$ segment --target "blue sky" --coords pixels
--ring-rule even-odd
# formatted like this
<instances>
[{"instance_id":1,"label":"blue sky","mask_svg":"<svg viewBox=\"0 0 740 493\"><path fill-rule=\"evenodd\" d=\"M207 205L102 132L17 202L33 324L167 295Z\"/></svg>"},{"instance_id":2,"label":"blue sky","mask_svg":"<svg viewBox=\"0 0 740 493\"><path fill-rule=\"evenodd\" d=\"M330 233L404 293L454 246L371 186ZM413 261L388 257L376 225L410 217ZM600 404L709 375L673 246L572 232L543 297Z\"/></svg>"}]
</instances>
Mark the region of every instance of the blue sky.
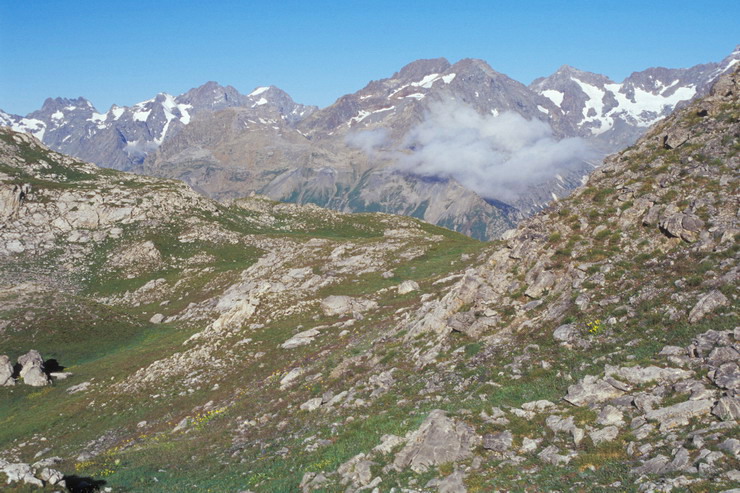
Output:
<instances>
[{"instance_id":1,"label":"blue sky","mask_svg":"<svg viewBox=\"0 0 740 493\"><path fill-rule=\"evenodd\" d=\"M723 59L740 41L740 2L736 0L674 1L486 1L320 1L105 1L24 1L0 0L0 109L22 115L39 108L47 96L87 97L102 111L114 103L127 106L165 91L176 95L212 79L246 93L258 86L273 84L287 91L297 102L327 106L343 94L356 91L371 80L387 77L414 59L444 56L453 62L466 57L482 58L497 70L527 84L537 76L548 75L563 63L618 79L651 66L683 67Z\"/></svg>"}]
</instances>

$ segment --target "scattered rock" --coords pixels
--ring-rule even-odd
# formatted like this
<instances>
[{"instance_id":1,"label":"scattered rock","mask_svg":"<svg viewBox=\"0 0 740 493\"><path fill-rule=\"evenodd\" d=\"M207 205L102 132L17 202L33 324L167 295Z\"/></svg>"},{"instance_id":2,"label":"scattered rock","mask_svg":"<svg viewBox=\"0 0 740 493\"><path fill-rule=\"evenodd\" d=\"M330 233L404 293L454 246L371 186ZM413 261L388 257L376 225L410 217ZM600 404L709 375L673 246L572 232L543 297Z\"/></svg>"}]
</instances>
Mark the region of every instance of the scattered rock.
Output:
<instances>
[{"instance_id":1,"label":"scattered rock","mask_svg":"<svg viewBox=\"0 0 740 493\"><path fill-rule=\"evenodd\" d=\"M714 290L701 297L697 303L692 309L689 314L689 323L695 323L701 320L704 316L720 307L729 304L727 297L718 290Z\"/></svg>"},{"instance_id":2,"label":"scattered rock","mask_svg":"<svg viewBox=\"0 0 740 493\"><path fill-rule=\"evenodd\" d=\"M576 453L571 452L567 454L558 454L559 450L555 445L550 445L541 451L537 456L543 461L552 465L567 464L572 460Z\"/></svg>"}]
</instances>

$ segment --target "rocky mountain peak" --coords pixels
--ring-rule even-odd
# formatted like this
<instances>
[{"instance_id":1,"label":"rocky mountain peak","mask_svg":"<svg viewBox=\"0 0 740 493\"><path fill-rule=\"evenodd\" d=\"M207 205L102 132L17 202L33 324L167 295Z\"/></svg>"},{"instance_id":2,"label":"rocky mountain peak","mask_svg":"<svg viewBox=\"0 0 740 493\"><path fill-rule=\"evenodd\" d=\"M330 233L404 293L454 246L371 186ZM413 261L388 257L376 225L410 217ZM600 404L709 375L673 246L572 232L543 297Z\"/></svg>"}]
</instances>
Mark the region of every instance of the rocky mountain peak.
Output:
<instances>
[{"instance_id":1,"label":"rocky mountain peak","mask_svg":"<svg viewBox=\"0 0 740 493\"><path fill-rule=\"evenodd\" d=\"M194 109L201 110L201 109L216 110L228 107L239 106L243 104L245 97L238 90L231 86L223 86L214 81L209 81L202 85L192 89L181 95L177 98L179 102L192 105Z\"/></svg>"},{"instance_id":2,"label":"rocky mountain peak","mask_svg":"<svg viewBox=\"0 0 740 493\"><path fill-rule=\"evenodd\" d=\"M40 109L30 115L31 117L36 118L44 116L50 116L59 112L67 112L80 111L89 112L96 111L95 108L90 101L83 97L71 98L55 97L57 98L47 98Z\"/></svg>"},{"instance_id":3,"label":"rocky mountain peak","mask_svg":"<svg viewBox=\"0 0 740 493\"><path fill-rule=\"evenodd\" d=\"M451 65L447 59L439 57L441 58L427 59L423 59L417 60L406 65L399 71L392 76L393 79L399 79L403 81L413 82L422 78L430 74L437 74L445 72Z\"/></svg>"}]
</instances>

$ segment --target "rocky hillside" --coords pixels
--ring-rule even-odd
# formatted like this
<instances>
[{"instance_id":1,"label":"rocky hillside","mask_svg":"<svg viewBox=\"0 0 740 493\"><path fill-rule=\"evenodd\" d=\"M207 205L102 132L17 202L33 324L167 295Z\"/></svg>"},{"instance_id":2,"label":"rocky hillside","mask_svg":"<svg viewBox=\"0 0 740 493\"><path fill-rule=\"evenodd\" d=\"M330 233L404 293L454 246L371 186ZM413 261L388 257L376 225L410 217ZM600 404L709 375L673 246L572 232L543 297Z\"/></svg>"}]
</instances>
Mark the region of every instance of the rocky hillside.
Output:
<instances>
[{"instance_id":1,"label":"rocky hillside","mask_svg":"<svg viewBox=\"0 0 740 493\"><path fill-rule=\"evenodd\" d=\"M30 138L7 131L2 134L2 287L0 382L0 469L16 492L37 484L52 491L61 479L71 488L119 491L517 491L726 491L740 484L738 289L738 171L740 143L740 72L724 76L709 95L662 121L633 147L608 159L573 195L507 233L501 241L485 244L411 219L380 214L348 215L253 197L227 206L205 199L177 183L101 170L49 151Z\"/></svg>"}]
</instances>

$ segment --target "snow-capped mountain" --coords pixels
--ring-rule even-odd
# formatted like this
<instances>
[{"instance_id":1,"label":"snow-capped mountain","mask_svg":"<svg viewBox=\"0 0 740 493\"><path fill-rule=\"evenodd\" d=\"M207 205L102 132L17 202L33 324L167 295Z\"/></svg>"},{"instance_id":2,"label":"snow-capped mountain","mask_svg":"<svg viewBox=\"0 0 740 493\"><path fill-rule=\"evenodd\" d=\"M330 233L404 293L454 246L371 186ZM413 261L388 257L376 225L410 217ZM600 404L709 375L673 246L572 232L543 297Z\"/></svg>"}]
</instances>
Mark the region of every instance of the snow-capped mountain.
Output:
<instances>
[{"instance_id":1,"label":"snow-capped mountain","mask_svg":"<svg viewBox=\"0 0 740 493\"><path fill-rule=\"evenodd\" d=\"M280 200L316 204L344 211L379 211L412 215L483 239L497 236L519 219L570 193L606 154L632 144L648 127L691 99L706 94L712 83L740 61L740 47L722 61L683 69L652 68L634 73L618 84L607 77L565 66L546 78L535 79L528 87L491 68L484 60L465 59L453 64L443 58L414 61L389 77L373 81L355 93L344 95L324 109L296 104L288 94L273 86L259 87L244 95L233 87L210 82L176 97L165 93L129 107L114 106L100 114L86 99L48 99L41 109L24 117L0 112L0 124L35 135L52 148L103 166L184 180L206 195L225 200L256 192Z\"/></svg>"},{"instance_id":2,"label":"snow-capped mountain","mask_svg":"<svg viewBox=\"0 0 740 493\"><path fill-rule=\"evenodd\" d=\"M511 110L529 119L536 119L549 122L560 136L568 135L572 129L563 127L557 113L557 107L547 98L530 90L524 85L492 69L485 61L476 59L465 59L453 64L442 58L411 62L389 78L370 82L363 90L340 97L333 105L316 112L299 124L301 130L315 138L324 138L329 135L340 134L366 129L387 128L394 138L402 139L411 127L423 119L431 104L454 100L472 107L481 114L497 115Z\"/></svg>"},{"instance_id":3,"label":"snow-capped mountain","mask_svg":"<svg viewBox=\"0 0 740 493\"><path fill-rule=\"evenodd\" d=\"M731 69L740 59L740 47L719 63L710 63L682 69L653 68L633 73L619 84L602 75L587 72L565 65L548 77L535 80L529 87L535 92L551 100L578 135L590 139L601 146L607 153L629 146L649 127L672 112L678 105L706 94L714 81L723 73Z\"/></svg>"},{"instance_id":4,"label":"snow-capped mountain","mask_svg":"<svg viewBox=\"0 0 740 493\"><path fill-rule=\"evenodd\" d=\"M128 107L113 105L106 113L101 113L86 99L48 98L40 109L24 117L0 112L0 125L9 126L15 130L33 134L43 142L56 150L102 166L125 170L129 170L142 163L147 155L158 148L166 138L175 135L201 113L210 113L231 107L246 107L258 112L267 107L276 109L286 121L296 122L317 108L296 104L284 91L272 86L258 88L248 95L243 95L231 86L224 87L214 82L210 82L176 97L162 92L153 98Z\"/></svg>"}]
</instances>

